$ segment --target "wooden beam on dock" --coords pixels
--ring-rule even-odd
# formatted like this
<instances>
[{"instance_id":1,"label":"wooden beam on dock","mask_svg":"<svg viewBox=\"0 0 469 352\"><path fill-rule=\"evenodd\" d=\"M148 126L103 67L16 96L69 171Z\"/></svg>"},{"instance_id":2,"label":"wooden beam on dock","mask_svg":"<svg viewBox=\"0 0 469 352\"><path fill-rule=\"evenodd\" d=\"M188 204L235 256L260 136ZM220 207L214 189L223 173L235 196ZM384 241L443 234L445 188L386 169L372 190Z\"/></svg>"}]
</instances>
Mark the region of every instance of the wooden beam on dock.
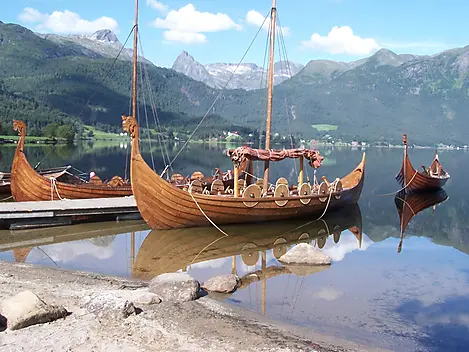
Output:
<instances>
[{"instance_id":1,"label":"wooden beam on dock","mask_svg":"<svg viewBox=\"0 0 469 352\"><path fill-rule=\"evenodd\" d=\"M85 199L46 201L2 203L0 206L0 228L4 228L13 230L17 229L34 228L67 225L83 222L91 222L115 220L141 219L135 200L133 196L127 197Z\"/></svg>"}]
</instances>

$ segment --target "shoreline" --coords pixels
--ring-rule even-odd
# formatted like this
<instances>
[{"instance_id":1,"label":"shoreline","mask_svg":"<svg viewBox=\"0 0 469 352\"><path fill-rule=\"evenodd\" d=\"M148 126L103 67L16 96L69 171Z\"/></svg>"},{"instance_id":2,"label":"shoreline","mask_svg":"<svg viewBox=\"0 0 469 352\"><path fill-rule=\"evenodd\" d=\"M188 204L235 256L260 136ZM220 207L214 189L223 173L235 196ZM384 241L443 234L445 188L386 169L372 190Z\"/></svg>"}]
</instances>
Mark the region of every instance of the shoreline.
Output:
<instances>
[{"instance_id":1,"label":"shoreline","mask_svg":"<svg viewBox=\"0 0 469 352\"><path fill-rule=\"evenodd\" d=\"M28 351L210 351L307 351L329 352L350 351L383 351L385 350L362 346L353 342L316 333L308 329L279 322L258 314L206 296L193 301L182 303L163 302L158 304L142 305L135 303L135 307L139 308L139 314L130 316L126 318L112 319L100 316L81 307L80 303L87 295L96 294L107 296L120 295L130 300L139 293L146 292L148 282L85 272L41 267L33 265L4 262L0 262L0 299L8 298L26 290L32 291L48 304L64 306L72 315L50 323L35 325L16 331L6 330L0 333L0 350L5 352Z\"/></svg>"}]
</instances>

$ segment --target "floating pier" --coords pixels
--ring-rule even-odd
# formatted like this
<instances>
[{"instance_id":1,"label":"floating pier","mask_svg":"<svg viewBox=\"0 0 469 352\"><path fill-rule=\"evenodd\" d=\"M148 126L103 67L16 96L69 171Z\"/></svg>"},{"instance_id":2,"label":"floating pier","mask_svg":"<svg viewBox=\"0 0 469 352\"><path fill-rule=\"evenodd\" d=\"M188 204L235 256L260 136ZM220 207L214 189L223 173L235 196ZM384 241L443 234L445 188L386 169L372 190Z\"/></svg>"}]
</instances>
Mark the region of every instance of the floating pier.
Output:
<instances>
[{"instance_id":1,"label":"floating pier","mask_svg":"<svg viewBox=\"0 0 469 352\"><path fill-rule=\"evenodd\" d=\"M0 203L0 228L14 230L21 229L69 225L84 222L95 222L115 220L135 220L142 219L133 196L128 197L106 198L65 200L47 201L23 202Z\"/></svg>"}]
</instances>

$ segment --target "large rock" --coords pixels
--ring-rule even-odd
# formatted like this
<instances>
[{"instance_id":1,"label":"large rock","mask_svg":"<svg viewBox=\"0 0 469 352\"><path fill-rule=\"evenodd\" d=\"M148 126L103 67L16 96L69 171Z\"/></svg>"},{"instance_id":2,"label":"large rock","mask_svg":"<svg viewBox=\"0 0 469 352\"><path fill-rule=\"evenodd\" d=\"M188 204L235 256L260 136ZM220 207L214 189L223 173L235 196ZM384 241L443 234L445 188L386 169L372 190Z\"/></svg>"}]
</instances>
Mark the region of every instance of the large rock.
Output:
<instances>
[{"instance_id":1,"label":"large rock","mask_svg":"<svg viewBox=\"0 0 469 352\"><path fill-rule=\"evenodd\" d=\"M84 297L81 303L82 307L87 309L90 313L94 313L99 317L114 320L124 319L131 315L136 314L136 309L133 302L127 298L121 296L116 293L109 291L110 292L98 293L94 293L91 295Z\"/></svg>"},{"instance_id":2,"label":"large rock","mask_svg":"<svg viewBox=\"0 0 469 352\"><path fill-rule=\"evenodd\" d=\"M230 293L235 291L238 287L239 283L239 279L237 275L231 274L229 275L224 275L215 277L210 279L203 283L201 287L205 290L211 292L226 293Z\"/></svg>"},{"instance_id":3,"label":"large rock","mask_svg":"<svg viewBox=\"0 0 469 352\"><path fill-rule=\"evenodd\" d=\"M184 302L194 300L198 298L200 287L199 282L191 277L186 273L169 273L157 276L152 279L149 285L149 292L156 294L164 302L168 301L173 302Z\"/></svg>"},{"instance_id":4,"label":"large rock","mask_svg":"<svg viewBox=\"0 0 469 352\"><path fill-rule=\"evenodd\" d=\"M331 265L331 258L316 248L309 244L305 243L300 243L295 246L290 250L279 258L280 262L288 264L296 264L319 265Z\"/></svg>"},{"instance_id":5,"label":"large rock","mask_svg":"<svg viewBox=\"0 0 469 352\"><path fill-rule=\"evenodd\" d=\"M63 318L69 314L64 307L53 306L47 304L31 291L23 291L15 296L5 299L0 302L0 312L6 319L7 328L11 330L15 330L27 327L31 325L44 323L53 321L59 318Z\"/></svg>"}]
</instances>

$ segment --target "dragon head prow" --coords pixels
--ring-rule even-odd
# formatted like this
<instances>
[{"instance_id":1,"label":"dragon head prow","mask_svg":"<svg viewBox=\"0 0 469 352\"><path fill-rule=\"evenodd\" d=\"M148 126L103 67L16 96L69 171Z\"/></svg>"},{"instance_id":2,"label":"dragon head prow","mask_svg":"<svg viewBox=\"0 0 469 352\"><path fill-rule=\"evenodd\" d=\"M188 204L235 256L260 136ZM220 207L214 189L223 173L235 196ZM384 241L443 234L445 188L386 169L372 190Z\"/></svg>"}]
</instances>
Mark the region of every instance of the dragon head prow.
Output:
<instances>
[{"instance_id":1,"label":"dragon head prow","mask_svg":"<svg viewBox=\"0 0 469 352\"><path fill-rule=\"evenodd\" d=\"M122 120L122 126L124 131L129 133L132 138L134 138L135 137L138 130L138 124L136 120L133 116L127 116L123 115L121 116Z\"/></svg>"},{"instance_id":2,"label":"dragon head prow","mask_svg":"<svg viewBox=\"0 0 469 352\"><path fill-rule=\"evenodd\" d=\"M20 120L13 120L13 129L18 132L18 135L25 135L26 133L26 125L24 121Z\"/></svg>"}]
</instances>

